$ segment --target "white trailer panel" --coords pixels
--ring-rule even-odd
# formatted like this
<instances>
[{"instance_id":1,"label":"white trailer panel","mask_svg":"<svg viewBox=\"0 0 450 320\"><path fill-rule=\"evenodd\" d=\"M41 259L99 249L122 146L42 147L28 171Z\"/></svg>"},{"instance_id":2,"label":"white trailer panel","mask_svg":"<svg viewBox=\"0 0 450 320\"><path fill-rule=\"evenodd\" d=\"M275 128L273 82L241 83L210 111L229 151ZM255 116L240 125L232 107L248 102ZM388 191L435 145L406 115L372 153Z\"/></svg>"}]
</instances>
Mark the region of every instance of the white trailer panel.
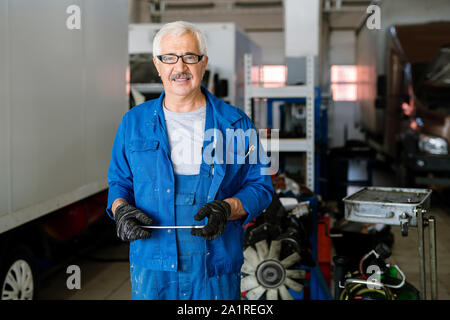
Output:
<instances>
[{"instance_id":1,"label":"white trailer panel","mask_svg":"<svg viewBox=\"0 0 450 320\"><path fill-rule=\"evenodd\" d=\"M128 8L128 3L124 0L69 1L41 0L37 1L13 0L0 2L0 86L0 233L8 230L107 188L106 176L113 139L122 115L128 110L126 87ZM65 11L71 4L80 7L81 29L69 29L65 23L72 14Z\"/></svg>"},{"instance_id":2,"label":"white trailer panel","mask_svg":"<svg viewBox=\"0 0 450 320\"><path fill-rule=\"evenodd\" d=\"M9 210L9 187L10 183L9 178L9 167L10 163L9 158L9 85L8 79L9 75L9 66L8 62L9 56L9 49L8 10L8 2L4 1L0 1L0 73L0 217L6 215Z\"/></svg>"}]
</instances>

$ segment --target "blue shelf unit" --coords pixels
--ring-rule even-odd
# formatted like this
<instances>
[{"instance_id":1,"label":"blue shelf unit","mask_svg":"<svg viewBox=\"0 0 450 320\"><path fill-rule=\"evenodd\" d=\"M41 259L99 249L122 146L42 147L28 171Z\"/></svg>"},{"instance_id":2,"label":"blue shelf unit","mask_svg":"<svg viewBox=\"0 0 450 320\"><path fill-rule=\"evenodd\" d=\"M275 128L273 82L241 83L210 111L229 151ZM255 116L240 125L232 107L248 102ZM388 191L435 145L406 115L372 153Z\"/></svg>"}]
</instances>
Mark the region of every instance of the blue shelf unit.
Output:
<instances>
[{"instance_id":1,"label":"blue shelf unit","mask_svg":"<svg viewBox=\"0 0 450 320\"><path fill-rule=\"evenodd\" d=\"M324 199L326 199L327 189L326 181L327 173L326 157L328 144L328 117L327 108L321 109L321 89L315 86L314 113L315 153L314 193L321 194ZM305 283L305 287L309 287L309 298L312 300L332 300L333 298L317 262L317 244L318 238L317 234L318 218L318 196L306 197L299 196L299 201L309 201L313 216L313 222L312 226L313 230L311 234L310 240L312 248L311 253L316 264L316 267L301 266L301 269L309 271L310 277L309 281ZM293 103L297 104L306 103L306 98L267 98L267 124L269 128L273 128L273 103L277 101L288 103ZM289 289L289 291L295 300L304 300L305 289L298 293ZM280 105L280 112L283 112L283 105Z\"/></svg>"},{"instance_id":2,"label":"blue shelf unit","mask_svg":"<svg viewBox=\"0 0 450 320\"><path fill-rule=\"evenodd\" d=\"M314 111L314 123L315 143L314 188L314 192L321 195L326 201L327 197L327 171L326 158L328 143L328 114L326 108L322 109L321 106L321 88L315 86ZM306 103L306 98L267 98L267 124L268 128L273 128L273 103L281 101L287 103L299 104ZM280 107L280 113L283 112L283 104Z\"/></svg>"}]
</instances>

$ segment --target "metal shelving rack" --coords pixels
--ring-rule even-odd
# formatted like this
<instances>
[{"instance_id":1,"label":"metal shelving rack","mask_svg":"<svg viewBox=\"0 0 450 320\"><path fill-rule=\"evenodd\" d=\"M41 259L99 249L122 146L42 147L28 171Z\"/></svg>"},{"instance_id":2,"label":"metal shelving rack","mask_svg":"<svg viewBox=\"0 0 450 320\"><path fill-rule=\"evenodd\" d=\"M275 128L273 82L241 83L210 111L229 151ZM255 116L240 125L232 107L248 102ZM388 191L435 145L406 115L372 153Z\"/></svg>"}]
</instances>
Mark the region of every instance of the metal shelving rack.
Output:
<instances>
[{"instance_id":1,"label":"metal shelving rack","mask_svg":"<svg viewBox=\"0 0 450 320\"><path fill-rule=\"evenodd\" d=\"M314 61L313 56L306 56L306 85L298 85L273 88L253 87L251 81L252 59L251 54L246 54L244 58L245 84L244 100L245 98L244 110L248 116L252 119L252 98L306 98L306 138L289 138L279 139L279 150L270 150L271 143L263 144L268 146L268 151L281 152L306 152L306 185L310 190L314 191L314 143L315 139L314 132L314 100L315 96L314 81L314 69L313 71ZM262 142L266 139L261 138Z\"/></svg>"}]
</instances>

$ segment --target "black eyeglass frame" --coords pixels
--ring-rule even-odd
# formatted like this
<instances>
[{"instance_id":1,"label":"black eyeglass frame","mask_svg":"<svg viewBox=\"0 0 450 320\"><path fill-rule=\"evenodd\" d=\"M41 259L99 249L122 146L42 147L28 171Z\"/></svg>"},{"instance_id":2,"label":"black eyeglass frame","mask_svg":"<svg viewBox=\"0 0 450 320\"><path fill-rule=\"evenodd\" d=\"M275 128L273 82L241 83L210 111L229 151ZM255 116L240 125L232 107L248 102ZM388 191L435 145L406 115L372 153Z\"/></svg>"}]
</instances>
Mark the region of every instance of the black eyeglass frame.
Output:
<instances>
[{"instance_id":1,"label":"black eyeglass frame","mask_svg":"<svg viewBox=\"0 0 450 320\"><path fill-rule=\"evenodd\" d=\"M158 55L157 57L162 63L167 64L176 64L179 60L179 58L181 58L184 64L198 64L203 59L204 55L190 54L181 55L171 54L164 54L162 55ZM162 59L163 56L176 56L177 58L177 60L176 61L172 63L164 62ZM198 57L198 61L194 63L190 63L185 61L184 58L186 56L196 56Z\"/></svg>"}]
</instances>

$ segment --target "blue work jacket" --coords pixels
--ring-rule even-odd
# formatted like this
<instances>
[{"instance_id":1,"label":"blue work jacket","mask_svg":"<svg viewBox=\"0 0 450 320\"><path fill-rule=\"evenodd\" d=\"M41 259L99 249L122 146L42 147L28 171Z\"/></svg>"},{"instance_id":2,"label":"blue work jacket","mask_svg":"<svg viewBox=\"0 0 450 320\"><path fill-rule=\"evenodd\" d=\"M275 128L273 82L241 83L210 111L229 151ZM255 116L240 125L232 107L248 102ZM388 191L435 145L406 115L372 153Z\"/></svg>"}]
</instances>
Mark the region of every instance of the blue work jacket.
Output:
<instances>
[{"instance_id":1,"label":"blue work jacket","mask_svg":"<svg viewBox=\"0 0 450 320\"><path fill-rule=\"evenodd\" d=\"M125 114L120 124L114 141L108 175L109 190L108 195L107 213L112 219L111 204L118 198L123 198L150 216L156 225L175 225L175 201L193 201L189 196L175 197L174 176L169 142L166 128L162 104L165 92L159 98L151 100L134 107ZM245 156L240 153L232 154L235 160L233 164L227 163L225 156L214 161L213 171L210 163L203 161L200 167L200 172L209 171L212 179L206 202L234 197L239 199L248 215L243 219L228 222L224 233L216 239L206 242L207 272L209 276L240 271L243 261L242 249L244 237L243 226L259 215L271 203L273 191L270 175L263 175L261 169L269 166L258 161L249 164L248 154L250 149L251 138L247 138L235 144L241 143L245 148ZM160 232L154 238L150 239L140 239L130 243L130 262L152 270L176 271L178 267L177 245L174 232ZM227 104L202 87L202 91L206 98L207 105L205 130L213 128L221 132L226 137L227 129L248 131L254 127L249 117L238 108ZM215 146L221 146L224 154L237 152L227 149L227 142ZM261 147L258 135L255 142ZM209 138L205 134L205 141Z\"/></svg>"}]
</instances>

